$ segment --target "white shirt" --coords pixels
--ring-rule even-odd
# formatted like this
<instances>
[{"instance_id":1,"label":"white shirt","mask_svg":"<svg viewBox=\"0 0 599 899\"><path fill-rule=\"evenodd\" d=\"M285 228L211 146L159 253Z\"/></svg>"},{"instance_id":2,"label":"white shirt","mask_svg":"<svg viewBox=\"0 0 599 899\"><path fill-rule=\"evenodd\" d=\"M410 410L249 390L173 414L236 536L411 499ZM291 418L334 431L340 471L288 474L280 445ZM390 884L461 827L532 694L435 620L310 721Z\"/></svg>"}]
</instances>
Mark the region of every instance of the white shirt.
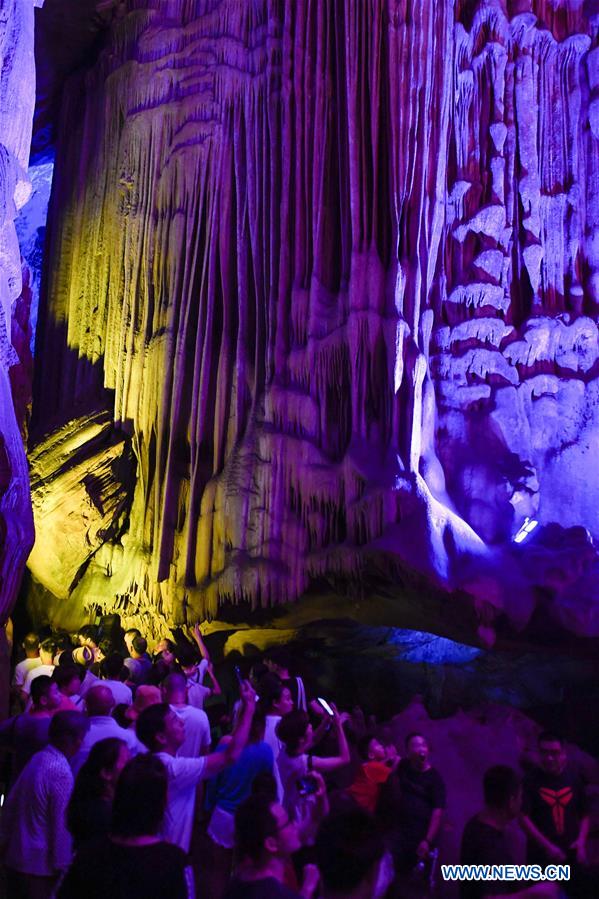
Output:
<instances>
[{"instance_id":1,"label":"white shirt","mask_svg":"<svg viewBox=\"0 0 599 899\"><path fill-rule=\"evenodd\" d=\"M188 683L188 688L187 695L189 704L199 710L203 710L205 701L211 694L213 690L198 683Z\"/></svg>"},{"instance_id":2,"label":"white shirt","mask_svg":"<svg viewBox=\"0 0 599 899\"><path fill-rule=\"evenodd\" d=\"M71 838L66 826L66 811L73 787L73 774L64 754L52 746L48 746L33 756L22 771L9 794L3 810L0 826L0 844L6 848L5 864L16 871L39 876L51 876L69 867L72 856Z\"/></svg>"},{"instance_id":3,"label":"white shirt","mask_svg":"<svg viewBox=\"0 0 599 899\"><path fill-rule=\"evenodd\" d=\"M43 675L52 676L55 666L42 664L40 664L28 672L25 678L22 688L25 693L29 694L32 680Z\"/></svg>"},{"instance_id":4,"label":"white shirt","mask_svg":"<svg viewBox=\"0 0 599 899\"><path fill-rule=\"evenodd\" d=\"M185 853L189 852L193 825L197 784L204 778L205 763L205 756L195 759L178 757L174 757L167 753L161 752L155 754L163 762L167 770L168 778L168 793L167 804L161 834L164 839L179 846Z\"/></svg>"},{"instance_id":5,"label":"white shirt","mask_svg":"<svg viewBox=\"0 0 599 899\"><path fill-rule=\"evenodd\" d=\"M124 683L114 680L107 679L99 682L102 685L109 688L115 700L115 705L122 704L131 705L133 701L132 692L130 688Z\"/></svg>"},{"instance_id":6,"label":"white shirt","mask_svg":"<svg viewBox=\"0 0 599 899\"><path fill-rule=\"evenodd\" d=\"M27 675L33 669L42 665L40 658L36 657L37 658L27 658L17 664L14 670L12 683L13 687L20 688L23 686Z\"/></svg>"},{"instance_id":7,"label":"white shirt","mask_svg":"<svg viewBox=\"0 0 599 899\"><path fill-rule=\"evenodd\" d=\"M184 722L185 730L185 739L177 753L178 757L196 758L209 750L211 741L210 726L206 713L201 710L190 705L179 706L171 705L171 710Z\"/></svg>"},{"instance_id":8,"label":"white shirt","mask_svg":"<svg viewBox=\"0 0 599 899\"><path fill-rule=\"evenodd\" d=\"M274 762L273 774L277 785L277 798L279 803L282 803L284 794L278 763L279 754L283 748L283 744L276 735L276 728L281 719L281 716L273 715L267 715L265 719L264 741L270 746L273 752Z\"/></svg>"},{"instance_id":9,"label":"white shirt","mask_svg":"<svg viewBox=\"0 0 599 899\"><path fill-rule=\"evenodd\" d=\"M111 716L91 716L89 720L90 724L79 751L71 761L71 767L74 775L76 776L81 767L87 759L92 747L101 740L108 738L115 737L125 742L132 756L148 750L138 740L134 732L123 728Z\"/></svg>"}]
</instances>

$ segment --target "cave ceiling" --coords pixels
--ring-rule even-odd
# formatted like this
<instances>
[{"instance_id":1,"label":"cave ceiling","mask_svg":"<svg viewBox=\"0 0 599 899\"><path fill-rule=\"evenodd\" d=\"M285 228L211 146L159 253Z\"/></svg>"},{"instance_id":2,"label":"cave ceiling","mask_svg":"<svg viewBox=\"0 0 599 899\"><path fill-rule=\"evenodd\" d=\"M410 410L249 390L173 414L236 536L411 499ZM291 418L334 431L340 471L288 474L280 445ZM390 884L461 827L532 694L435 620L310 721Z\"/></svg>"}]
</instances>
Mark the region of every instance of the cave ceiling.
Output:
<instances>
[{"instance_id":1,"label":"cave ceiling","mask_svg":"<svg viewBox=\"0 0 599 899\"><path fill-rule=\"evenodd\" d=\"M287 2L283 0L126 0L117 4L46 0L37 31L38 92L33 148L53 147L56 157L37 341L30 442L31 489L36 532L26 599L35 613L63 624L114 611L151 632L199 617L217 617L223 602L275 608L325 584L364 603L374 594L393 599L421 596L431 628L447 632L454 617L468 637L491 646L496 639L531 641L599 636L599 467L599 343L599 64L597 3L559 0L422 3L418 0ZM528 520L539 524L520 544L513 538Z\"/></svg>"}]
</instances>

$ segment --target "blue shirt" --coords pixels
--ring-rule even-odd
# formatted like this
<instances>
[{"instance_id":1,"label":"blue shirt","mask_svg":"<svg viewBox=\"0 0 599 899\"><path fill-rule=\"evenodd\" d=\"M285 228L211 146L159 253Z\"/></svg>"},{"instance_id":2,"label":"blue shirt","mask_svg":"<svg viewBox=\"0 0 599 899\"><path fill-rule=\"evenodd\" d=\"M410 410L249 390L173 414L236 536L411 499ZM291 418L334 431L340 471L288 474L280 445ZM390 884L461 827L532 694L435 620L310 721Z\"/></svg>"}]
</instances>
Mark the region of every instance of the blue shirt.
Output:
<instances>
[{"instance_id":1,"label":"blue shirt","mask_svg":"<svg viewBox=\"0 0 599 899\"><path fill-rule=\"evenodd\" d=\"M215 806L233 814L239 805L249 797L254 779L257 775L265 773L273 774L274 758L271 747L266 742L259 742L246 746L237 762L223 771L208 783L206 797L206 808L211 809Z\"/></svg>"}]
</instances>

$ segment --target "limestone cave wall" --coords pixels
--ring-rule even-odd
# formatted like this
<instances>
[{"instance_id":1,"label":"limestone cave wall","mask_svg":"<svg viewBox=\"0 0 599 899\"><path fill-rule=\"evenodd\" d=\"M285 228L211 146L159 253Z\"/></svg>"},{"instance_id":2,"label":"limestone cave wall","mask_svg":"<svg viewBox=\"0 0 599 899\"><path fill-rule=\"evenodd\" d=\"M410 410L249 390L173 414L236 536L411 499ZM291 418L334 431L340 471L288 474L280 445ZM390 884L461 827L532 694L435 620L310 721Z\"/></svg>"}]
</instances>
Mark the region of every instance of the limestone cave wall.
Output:
<instances>
[{"instance_id":1,"label":"limestone cave wall","mask_svg":"<svg viewBox=\"0 0 599 899\"><path fill-rule=\"evenodd\" d=\"M318 578L400 593L407 583L421 585L472 616L472 634L492 644L497 629L542 635L542 621L576 634L599 635L597 611L599 518L597 316L599 301L599 8L581 0L128 0L106 6L111 17L97 61L71 76L63 90L38 337L30 460L37 539L30 560L30 603L59 623L113 610L149 629L217 613L224 599L268 606L296 599ZM518 546L511 538L528 516L540 522L535 538Z\"/></svg>"}]
</instances>

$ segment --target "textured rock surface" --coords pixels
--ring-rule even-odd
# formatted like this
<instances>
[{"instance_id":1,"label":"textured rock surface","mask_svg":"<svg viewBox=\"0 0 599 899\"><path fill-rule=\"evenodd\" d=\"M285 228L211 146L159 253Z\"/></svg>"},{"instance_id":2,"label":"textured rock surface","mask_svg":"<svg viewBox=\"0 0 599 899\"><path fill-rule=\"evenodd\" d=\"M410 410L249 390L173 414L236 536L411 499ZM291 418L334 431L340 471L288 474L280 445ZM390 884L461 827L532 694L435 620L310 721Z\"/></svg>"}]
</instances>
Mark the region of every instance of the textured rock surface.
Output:
<instances>
[{"instance_id":1,"label":"textured rock surface","mask_svg":"<svg viewBox=\"0 0 599 899\"><path fill-rule=\"evenodd\" d=\"M70 609L120 611L147 628L215 612L222 598L270 605L298 597L314 577L346 578L367 587L374 572L392 591L408 571L421 573L434 590L465 597L481 639L492 643L501 612L509 628L543 635L534 611L542 607L566 630L598 636L598 560L591 537L599 537L599 477L593 460L599 434L597 309L599 302L598 184L599 69L595 4L571 0L470 2L237 0L129 0L106 6L113 23L97 64L71 81L64 95L50 224L45 306L40 314L33 450L48 461L58 433L77 418L106 413L114 424L107 454L125 437L137 463L134 489L107 514L87 509L63 541L56 525L82 487L58 478L36 482L34 508L38 527L57 535L52 567L33 555L34 578ZM510 538L531 514L545 527L519 549ZM90 443L88 474L105 471L110 459ZM50 494L72 491L65 503Z\"/></svg>"}]
</instances>

